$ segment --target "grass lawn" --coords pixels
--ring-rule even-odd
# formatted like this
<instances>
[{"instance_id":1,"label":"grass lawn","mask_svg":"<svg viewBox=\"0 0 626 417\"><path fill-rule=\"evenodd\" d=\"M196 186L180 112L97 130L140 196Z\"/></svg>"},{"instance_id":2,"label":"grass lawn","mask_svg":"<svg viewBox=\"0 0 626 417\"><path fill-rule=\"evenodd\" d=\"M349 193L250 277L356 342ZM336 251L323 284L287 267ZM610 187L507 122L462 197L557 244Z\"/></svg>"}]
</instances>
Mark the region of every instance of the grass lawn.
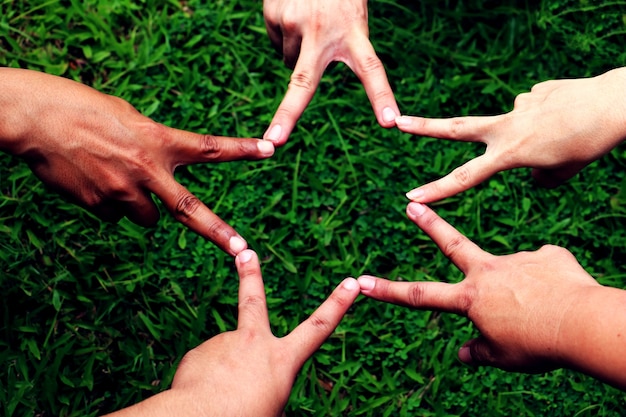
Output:
<instances>
[{"instance_id":1,"label":"grass lawn","mask_svg":"<svg viewBox=\"0 0 626 417\"><path fill-rule=\"evenodd\" d=\"M236 325L237 278L232 259L164 214L157 227L145 230L123 219L119 224L106 224L47 190L21 161L2 154L0 166L0 416L94 416L132 404L168 387L181 355L199 343ZM284 335L312 312L343 278L367 273L394 279L458 281L463 277L405 215L406 191L441 176L484 150L480 145L415 137L378 126L360 82L343 64L327 70L316 95L285 146L271 160L188 167L177 172L177 178L246 238L261 259L274 333ZM34 69L71 78L126 99L146 115L171 127L226 136L261 137L283 95L290 75L266 37L260 0L84 0L0 0L0 65ZM502 113L511 109L514 96L547 79L592 76L626 64L626 1L601 2L596 0L506 1L369 0L371 39L385 65L402 112L432 117ZM489 368L471 369L456 360L457 349L477 332L466 318L393 306L360 297L327 343L305 365L296 382L286 412L291 416L622 416L626 411L626 394L579 374L562 370L540 375L512 374ZM433 205L438 213L486 250L498 254L537 249L546 242L564 246L602 283L626 289L626 148L622 145L557 190L538 189L525 168L499 174L475 189Z\"/></svg>"}]
</instances>

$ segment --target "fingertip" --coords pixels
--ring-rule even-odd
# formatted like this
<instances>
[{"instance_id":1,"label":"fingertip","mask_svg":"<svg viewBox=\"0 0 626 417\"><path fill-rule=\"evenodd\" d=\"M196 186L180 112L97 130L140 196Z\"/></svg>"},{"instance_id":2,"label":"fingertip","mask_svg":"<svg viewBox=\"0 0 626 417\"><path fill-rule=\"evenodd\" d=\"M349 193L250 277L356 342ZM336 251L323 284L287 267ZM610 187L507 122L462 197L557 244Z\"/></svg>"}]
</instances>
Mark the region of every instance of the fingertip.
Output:
<instances>
[{"instance_id":1,"label":"fingertip","mask_svg":"<svg viewBox=\"0 0 626 417\"><path fill-rule=\"evenodd\" d=\"M390 107L385 107L382 112L382 118L381 116L382 121L381 125L385 127L393 127L396 123L396 119L398 116L398 112L393 109Z\"/></svg>"},{"instance_id":2,"label":"fingertip","mask_svg":"<svg viewBox=\"0 0 626 417\"><path fill-rule=\"evenodd\" d=\"M236 258L239 263L241 264L245 264L249 262L253 257L255 254L255 252L251 250L247 249L242 251L238 254Z\"/></svg>"},{"instance_id":3,"label":"fingertip","mask_svg":"<svg viewBox=\"0 0 626 417\"><path fill-rule=\"evenodd\" d=\"M419 202L424 198L425 192L423 188L416 188L416 189L410 191L410 192L406 193L406 197L410 200L414 202Z\"/></svg>"},{"instance_id":4,"label":"fingertip","mask_svg":"<svg viewBox=\"0 0 626 417\"><path fill-rule=\"evenodd\" d=\"M357 280L357 281L362 292L366 293L371 291L375 288L376 284L376 278L371 276L363 275L365 276L360 276Z\"/></svg>"},{"instance_id":5,"label":"fingertip","mask_svg":"<svg viewBox=\"0 0 626 417\"><path fill-rule=\"evenodd\" d=\"M473 364L473 360L471 354L471 350L468 342L459 349L458 353L458 357L460 361L464 363L469 365Z\"/></svg>"},{"instance_id":6,"label":"fingertip","mask_svg":"<svg viewBox=\"0 0 626 417\"><path fill-rule=\"evenodd\" d=\"M347 290L351 292L355 290L360 288L359 284L356 279L350 277L345 279L342 283L342 287Z\"/></svg>"},{"instance_id":7,"label":"fingertip","mask_svg":"<svg viewBox=\"0 0 626 417\"><path fill-rule=\"evenodd\" d=\"M232 236L229 240L229 248L232 254L236 256L237 255L241 252L247 249L247 243L242 237L238 236Z\"/></svg>"},{"instance_id":8,"label":"fingertip","mask_svg":"<svg viewBox=\"0 0 626 417\"><path fill-rule=\"evenodd\" d=\"M270 126L262 138L271 142L274 146L278 146L285 142L282 140L283 130L282 126L279 124L275 124Z\"/></svg>"},{"instance_id":9,"label":"fingertip","mask_svg":"<svg viewBox=\"0 0 626 417\"><path fill-rule=\"evenodd\" d=\"M395 123L398 128L402 130L402 129L410 126L412 121L411 117L402 115L399 116L395 118Z\"/></svg>"},{"instance_id":10,"label":"fingertip","mask_svg":"<svg viewBox=\"0 0 626 417\"><path fill-rule=\"evenodd\" d=\"M257 148L261 155L261 156L265 157L269 157L273 155L275 151L275 148L274 143L268 140L259 140L257 143Z\"/></svg>"},{"instance_id":11,"label":"fingertip","mask_svg":"<svg viewBox=\"0 0 626 417\"><path fill-rule=\"evenodd\" d=\"M407 205L407 215L411 218L421 217L426 211L426 206L423 204L415 202L412 202Z\"/></svg>"}]
</instances>

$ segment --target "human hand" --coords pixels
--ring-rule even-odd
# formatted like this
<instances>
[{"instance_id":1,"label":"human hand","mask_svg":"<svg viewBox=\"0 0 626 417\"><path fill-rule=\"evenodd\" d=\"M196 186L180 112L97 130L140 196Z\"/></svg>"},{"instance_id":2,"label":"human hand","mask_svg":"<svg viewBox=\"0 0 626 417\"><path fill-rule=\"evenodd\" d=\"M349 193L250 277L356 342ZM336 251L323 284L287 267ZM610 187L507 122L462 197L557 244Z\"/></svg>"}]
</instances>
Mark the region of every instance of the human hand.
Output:
<instances>
[{"instance_id":1,"label":"human hand","mask_svg":"<svg viewBox=\"0 0 626 417\"><path fill-rule=\"evenodd\" d=\"M542 186L553 187L569 179L590 163L604 155L626 138L626 100L623 95L626 90L626 67L610 71L594 78L548 81L535 85L529 93L521 94L516 98L514 108L510 113L496 116L432 119L403 116L395 120L399 130L417 135L463 141L482 142L487 145L485 153L457 168L445 177L410 191L406 196L413 201L424 203L436 201L459 193L477 185L497 172L520 167L531 167L533 176Z\"/></svg>"},{"instance_id":2,"label":"human hand","mask_svg":"<svg viewBox=\"0 0 626 417\"><path fill-rule=\"evenodd\" d=\"M0 74L0 103L4 113L0 117L0 147L25 159L35 174L45 183L94 213L103 220L117 221L124 216L142 226L153 225L159 220L159 211L150 194L155 194L175 218L199 234L211 240L228 253L235 255L247 247L245 240L184 187L175 180L173 173L177 166L205 162L221 162L245 159L253 160L266 158L274 154L274 146L268 141L203 135L170 128L157 123L142 115L126 101L97 91L74 81L33 71L4 68Z\"/></svg>"},{"instance_id":3,"label":"human hand","mask_svg":"<svg viewBox=\"0 0 626 417\"><path fill-rule=\"evenodd\" d=\"M594 334L590 327L599 326L594 317L602 316L608 321L611 314L595 314L598 307L607 302L613 307L624 303L624 292L615 303L608 301L613 295L602 294L604 301L597 302L596 294L605 289L586 273L568 250L554 246L546 246L535 252L524 252L503 256L494 256L484 251L425 206L417 203L410 203L406 213L423 231L429 235L442 251L466 276L461 282L454 284L434 282L396 282L365 276L358 279L363 294L374 299L412 307L454 313L468 317L480 331L480 336L461 347L458 354L461 361L477 365L488 365L510 370L529 372L541 372L565 366L581 369L594 361L590 356L598 357L601 366L615 366L618 361L607 360L602 351L609 342L602 346L581 346L581 332L590 340L603 340ZM608 338L612 336L613 348L621 357L623 342L615 338L615 333L607 332ZM613 329L624 329L624 321ZM583 369L587 372L598 375L593 369Z\"/></svg>"},{"instance_id":4,"label":"human hand","mask_svg":"<svg viewBox=\"0 0 626 417\"><path fill-rule=\"evenodd\" d=\"M395 119L400 113L382 63L376 54L369 38L367 0L263 0L265 22L270 39L276 48L283 53L284 60L287 66L294 69L287 92L280 105L264 137L279 146L284 144L299 118L313 97L324 71L331 62L340 61L349 66L362 82L380 125L387 128L395 125Z\"/></svg>"},{"instance_id":5,"label":"human hand","mask_svg":"<svg viewBox=\"0 0 626 417\"><path fill-rule=\"evenodd\" d=\"M296 376L304 363L333 332L348 309L359 294L359 286L353 278L345 279L315 312L288 335L277 339L271 332L262 277L257 255L252 250L245 250L236 257L236 264L240 279L238 330L220 334L188 352L182 360L176 372L171 389L115 414L115 417L148 415L153 416L245 416L272 417L281 415L289 397Z\"/></svg>"}]
</instances>

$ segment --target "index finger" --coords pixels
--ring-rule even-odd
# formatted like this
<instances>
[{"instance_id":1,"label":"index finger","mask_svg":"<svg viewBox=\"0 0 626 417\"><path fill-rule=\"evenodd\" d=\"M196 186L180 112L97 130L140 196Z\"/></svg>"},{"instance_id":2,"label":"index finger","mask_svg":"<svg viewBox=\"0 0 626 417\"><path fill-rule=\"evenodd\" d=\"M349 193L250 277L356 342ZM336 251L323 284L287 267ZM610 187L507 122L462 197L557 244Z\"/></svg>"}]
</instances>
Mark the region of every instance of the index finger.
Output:
<instances>
[{"instance_id":1,"label":"index finger","mask_svg":"<svg viewBox=\"0 0 626 417\"><path fill-rule=\"evenodd\" d=\"M393 127L397 116L401 115L382 62L378 57L372 45L367 36L363 35L349 45L349 59L346 60L346 64L350 67L360 80L364 88L369 99L379 124L384 127Z\"/></svg>"},{"instance_id":2,"label":"index finger","mask_svg":"<svg viewBox=\"0 0 626 417\"><path fill-rule=\"evenodd\" d=\"M407 216L426 233L440 249L444 255L450 259L466 276L473 265L477 265L487 257L493 256L484 251L440 217L433 211L425 205L417 203L410 203L407 207Z\"/></svg>"},{"instance_id":3,"label":"index finger","mask_svg":"<svg viewBox=\"0 0 626 417\"><path fill-rule=\"evenodd\" d=\"M174 179L172 175L168 173L148 184L150 189L164 204L169 212L180 222L195 232L213 242L226 252L233 256L247 248L247 243L236 231L215 214L196 197Z\"/></svg>"},{"instance_id":4,"label":"index finger","mask_svg":"<svg viewBox=\"0 0 626 417\"><path fill-rule=\"evenodd\" d=\"M466 314L466 310L467 306L463 304L464 299L460 295L459 288L456 284L452 284L439 282L407 282L392 281L371 276L362 276L357 279L363 294L374 299L399 305L421 309L434 310L462 314Z\"/></svg>"},{"instance_id":5,"label":"index finger","mask_svg":"<svg viewBox=\"0 0 626 417\"><path fill-rule=\"evenodd\" d=\"M244 250L236 257L235 261L240 280L239 288L238 319L238 329L248 328L260 330L270 330L265 291L258 256L253 250Z\"/></svg>"},{"instance_id":6,"label":"index finger","mask_svg":"<svg viewBox=\"0 0 626 417\"><path fill-rule=\"evenodd\" d=\"M396 119L396 125L401 131L412 134L450 140L488 143L490 137L494 130L495 124L499 122L503 115L495 116L474 116L447 118L440 119L409 116L401 116Z\"/></svg>"},{"instance_id":7,"label":"index finger","mask_svg":"<svg viewBox=\"0 0 626 417\"><path fill-rule=\"evenodd\" d=\"M271 142L252 138L238 138L205 134L200 134L172 128L168 128L168 136L171 142L169 154L168 155L174 166L185 165L197 163L214 162L224 162L240 160L257 160L267 158L273 155L274 151L274 147Z\"/></svg>"},{"instance_id":8,"label":"index finger","mask_svg":"<svg viewBox=\"0 0 626 417\"><path fill-rule=\"evenodd\" d=\"M283 339L289 344L292 356L295 360L295 365L299 369L302 365L322 344L334 331L347 311L359 294L360 288L358 284L354 278L347 278L336 288L325 302L306 320L302 323L287 336Z\"/></svg>"},{"instance_id":9,"label":"index finger","mask_svg":"<svg viewBox=\"0 0 626 417\"><path fill-rule=\"evenodd\" d=\"M263 137L272 142L277 146L283 145L287 140L297 121L301 116L313 97L327 64L320 59L321 54L317 52L317 47L303 39L301 52L290 79L287 91L275 114L273 119Z\"/></svg>"},{"instance_id":10,"label":"index finger","mask_svg":"<svg viewBox=\"0 0 626 417\"><path fill-rule=\"evenodd\" d=\"M457 194L467 190L479 184L501 170L498 161L495 161L491 154L486 153L467 162L461 166L456 168L449 174L437 180L421 186L407 193L407 198L416 202L427 203L440 200Z\"/></svg>"}]
</instances>

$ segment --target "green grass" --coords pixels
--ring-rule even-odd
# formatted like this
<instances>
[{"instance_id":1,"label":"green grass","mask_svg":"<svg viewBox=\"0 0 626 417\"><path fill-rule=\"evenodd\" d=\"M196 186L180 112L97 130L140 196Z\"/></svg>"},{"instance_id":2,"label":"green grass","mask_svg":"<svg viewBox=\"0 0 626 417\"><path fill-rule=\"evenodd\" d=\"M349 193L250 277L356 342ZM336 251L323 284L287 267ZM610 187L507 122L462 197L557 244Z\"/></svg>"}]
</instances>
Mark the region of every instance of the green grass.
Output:
<instances>
[{"instance_id":1,"label":"green grass","mask_svg":"<svg viewBox=\"0 0 626 417\"><path fill-rule=\"evenodd\" d=\"M5 155L0 156L0 382L0 414L6 416L93 416L131 404L168 387L180 356L203 340L235 326L237 278L230 258L165 215L154 229L142 229L125 220L117 225L105 224L46 190L20 161ZM405 216L405 191L438 177L483 151L479 145L413 137L377 126L362 86L344 65L327 70L316 96L286 145L267 161L192 166L177 173L179 180L244 236L261 257L275 334L286 334L307 316L344 277L370 273L396 279L458 281L462 276ZM18 1L0 0L0 65L30 68L68 77L124 98L153 119L178 128L228 136L261 137L282 97L290 74L268 43L259 0L174 1L78 0ZM626 63L626 1L565 1L531 2L371 0L370 9L371 39L385 64L402 112L430 116L501 113L510 110L515 95L546 79L592 76ZM305 366L297 380L287 410L293 416L623 416L626 395L592 379L563 370L541 375L511 374L488 368L470 369L456 360L456 349L476 332L466 319L446 314L413 311L360 297L333 336ZM438 213L490 252L501 254L536 249L547 242L568 247L588 271L605 284L626 288L626 148L621 146L557 190L537 189L525 169L499 174L479 187L434 205Z\"/></svg>"}]
</instances>

